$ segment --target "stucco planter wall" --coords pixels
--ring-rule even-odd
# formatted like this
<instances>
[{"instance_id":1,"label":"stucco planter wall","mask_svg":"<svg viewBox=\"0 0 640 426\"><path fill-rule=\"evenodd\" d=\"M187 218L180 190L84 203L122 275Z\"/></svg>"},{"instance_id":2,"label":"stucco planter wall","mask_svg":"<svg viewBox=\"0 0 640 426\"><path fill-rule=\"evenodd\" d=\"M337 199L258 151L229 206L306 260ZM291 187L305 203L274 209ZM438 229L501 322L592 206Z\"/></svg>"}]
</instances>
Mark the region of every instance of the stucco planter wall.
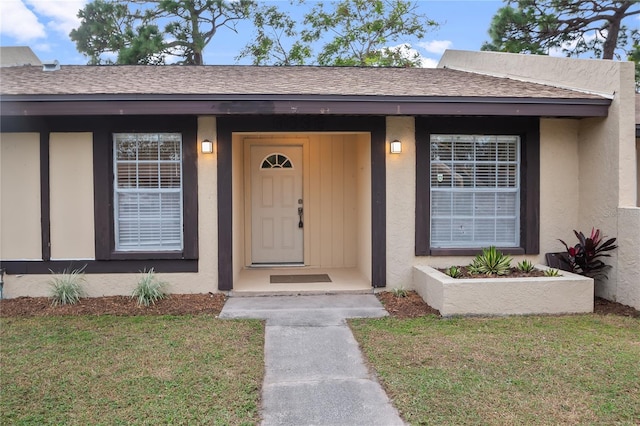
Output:
<instances>
[{"instance_id":1,"label":"stucco planter wall","mask_svg":"<svg viewBox=\"0 0 640 426\"><path fill-rule=\"evenodd\" d=\"M429 305L439 310L442 316L465 315L508 315L582 313L593 312L594 302L594 286L593 279L563 271L560 277L512 278L494 278L454 279L429 266L415 266L413 270L413 287ZM541 265L535 266L540 269L546 269Z\"/></svg>"}]
</instances>

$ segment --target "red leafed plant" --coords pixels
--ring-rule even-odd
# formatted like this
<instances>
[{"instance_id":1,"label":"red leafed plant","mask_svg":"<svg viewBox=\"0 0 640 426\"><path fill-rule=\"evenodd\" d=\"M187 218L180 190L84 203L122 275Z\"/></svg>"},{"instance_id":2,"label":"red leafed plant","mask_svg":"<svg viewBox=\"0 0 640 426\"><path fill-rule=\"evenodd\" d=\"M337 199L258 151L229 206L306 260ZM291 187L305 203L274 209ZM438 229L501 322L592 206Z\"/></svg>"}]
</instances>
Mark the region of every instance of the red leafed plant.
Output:
<instances>
[{"instance_id":1,"label":"red leafed plant","mask_svg":"<svg viewBox=\"0 0 640 426\"><path fill-rule=\"evenodd\" d=\"M606 252L616 249L618 245L615 245L616 238L610 238L604 242L599 229L592 228L591 234L588 238L581 232L574 230L575 235L578 239L578 243L574 247L569 247L563 240L559 240L565 247L567 251L566 257L562 259L570 267L572 272L593 278L602 277L607 278L606 272L611 266L604 263L600 258L603 257L610 257L610 254Z\"/></svg>"}]
</instances>

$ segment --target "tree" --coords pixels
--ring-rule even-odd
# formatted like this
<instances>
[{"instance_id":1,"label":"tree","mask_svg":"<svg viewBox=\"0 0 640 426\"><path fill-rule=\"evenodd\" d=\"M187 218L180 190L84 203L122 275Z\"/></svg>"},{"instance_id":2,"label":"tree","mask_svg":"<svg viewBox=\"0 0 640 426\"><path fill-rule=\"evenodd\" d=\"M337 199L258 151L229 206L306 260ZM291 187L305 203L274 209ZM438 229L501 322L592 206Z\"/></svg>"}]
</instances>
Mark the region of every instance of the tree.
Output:
<instances>
[{"instance_id":1,"label":"tree","mask_svg":"<svg viewBox=\"0 0 640 426\"><path fill-rule=\"evenodd\" d=\"M338 66L418 66L420 58L416 55L406 55L406 45L401 43L396 47L388 47L401 42L404 37L422 38L427 30L437 26L436 22L417 12L418 5L410 1L400 0L343 0L330 4L328 10L323 3L316 4L305 16L301 25L275 7L261 9L254 17L257 34L255 41L246 46L239 57L252 57L254 64L297 65L307 63ZM313 58L313 46L322 44L327 37L318 54ZM304 4L304 0L299 0L298 4Z\"/></svg>"},{"instance_id":2,"label":"tree","mask_svg":"<svg viewBox=\"0 0 640 426\"><path fill-rule=\"evenodd\" d=\"M489 50L522 53L547 54L553 49L559 49L568 56L576 56L587 52L603 59L626 58L626 54L621 52L632 35L623 22L633 16L640 14L640 3L636 0L505 0L507 5L498 10L492 20L489 32L491 41L482 45L482 50Z\"/></svg>"},{"instance_id":3,"label":"tree","mask_svg":"<svg viewBox=\"0 0 640 426\"><path fill-rule=\"evenodd\" d=\"M235 24L240 20L249 18L251 9L257 4L251 0L135 0L131 1L119 0L94 0L79 11L78 16L81 20L80 27L71 31L70 36L75 43L78 51L88 56L90 64L162 64L171 56L182 59L177 63L192 65L203 65L203 52L219 29L225 27L236 32Z\"/></svg>"}]
</instances>

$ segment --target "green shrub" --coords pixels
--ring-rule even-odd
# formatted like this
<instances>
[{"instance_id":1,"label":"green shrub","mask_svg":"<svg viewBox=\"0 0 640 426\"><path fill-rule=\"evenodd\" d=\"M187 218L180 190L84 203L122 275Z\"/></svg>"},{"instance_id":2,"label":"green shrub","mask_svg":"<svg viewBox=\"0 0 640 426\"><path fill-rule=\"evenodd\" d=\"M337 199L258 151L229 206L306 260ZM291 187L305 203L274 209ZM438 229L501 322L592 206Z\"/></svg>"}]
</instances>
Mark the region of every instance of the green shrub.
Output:
<instances>
[{"instance_id":1,"label":"green shrub","mask_svg":"<svg viewBox=\"0 0 640 426\"><path fill-rule=\"evenodd\" d=\"M131 298L136 298L139 306L148 306L151 304L155 304L155 302L164 298L167 296L166 289L167 283L158 280L153 268L148 271L142 272L142 276L138 282L136 287L132 293Z\"/></svg>"},{"instance_id":2,"label":"green shrub","mask_svg":"<svg viewBox=\"0 0 640 426\"><path fill-rule=\"evenodd\" d=\"M510 256L505 255L497 250L495 246L491 246L488 248L482 249L482 253L477 255L468 268L472 274L484 274L489 275L493 274L498 275L507 275L510 271L510 266L512 259Z\"/></svg>"},{"instance_id":3,"label":"green shrub","mask_svg":"<svg viewBox=\"0 0 640 426\"><path fill-rule=\"evenodd\" d=\"M544 275L550 277L562 276L561 275L558 269L551 268L544 270Z\"/></svg>"},{"instance_id":4,"label":"green shrub","mask_svg":"<svg viewBox=\"0 0 640 426\"><path fill-rule=\"evenodd\" d=\"M70 270L69 268L65 268L61 274L53 276L49 282L50 288L50 296L53 306L71 304L76 304L85 294L82 286L86 281L84 274L85 265L81 268Z\"/></svg>"},{"instance_id":5,"label":"green shrub","mask_svg":"<svg viewBox=\"0 0 640 426\"><path fill-rule=\"evenodd\" d=\"M533 271L535 268L533 264L533 263L528 260L523 260L523 261L517 264L517 269L522 272L526 272L525 273Z\"/></svg>"},{"instance_id":6,"label":"green shrub","mask_svg":"<svg viewBox=\"0 0 640 426\"><path fill-rule=\"evenodd\" d=\"M455 266L451 266L445 270L445 274L453 278L459 278L462 274L462 273L459 267Z\"/></svg>"}]
</instances>

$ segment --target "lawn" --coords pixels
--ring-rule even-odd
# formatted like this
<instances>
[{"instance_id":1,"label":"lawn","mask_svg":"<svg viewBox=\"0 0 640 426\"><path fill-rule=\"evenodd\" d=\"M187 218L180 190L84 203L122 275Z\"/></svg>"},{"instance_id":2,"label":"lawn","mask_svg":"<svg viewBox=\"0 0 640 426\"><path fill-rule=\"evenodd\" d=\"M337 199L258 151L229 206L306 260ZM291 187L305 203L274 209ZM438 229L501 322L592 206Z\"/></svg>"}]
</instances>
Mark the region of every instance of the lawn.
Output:
<instances>
[{"instance_id":1,"label":"lawn","mask_svg":"<svg viewBox=\"0 0 640 426\"><path fill-rule=\"evenodd\" d=\"M352 320L350 324L369 362L404 419L413 425L451 425L470 424L489 425L522 424L552 425L561 424L640 424L640 320L621 316L578 315L558 317L460 318L442 320L433 316L411 319Z\"/></svg>"},{"instance_id":2,"label":"lawn","mask_svg":"<svg viewBox=\"0 0 640 426\"><path fill-rule=\"evenodd\" d=\"M33 318L4 318L0 320L0 424L76 424L202 424L225 425L256 424L259 420L259 392L263 377L263 359L264 327L260 321L221 321L210 315L191 316L148 316L128 317L106 316L80 316Z\"/></svg>"}]
</instances>

